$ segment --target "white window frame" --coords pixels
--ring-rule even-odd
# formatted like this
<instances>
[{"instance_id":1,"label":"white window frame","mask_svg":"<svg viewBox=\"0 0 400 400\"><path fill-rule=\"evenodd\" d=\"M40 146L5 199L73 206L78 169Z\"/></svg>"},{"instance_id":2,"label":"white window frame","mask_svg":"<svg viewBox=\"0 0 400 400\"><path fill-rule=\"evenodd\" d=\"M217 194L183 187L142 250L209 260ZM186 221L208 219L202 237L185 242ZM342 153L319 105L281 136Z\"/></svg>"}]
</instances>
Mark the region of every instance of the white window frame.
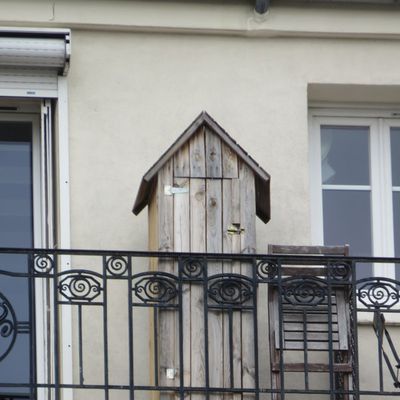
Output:
<instances>
[{"instance_id":1,"label":"white window frame","mask_svg":"<svg viewBox=\"0 0 400 400\"><path fill-rule=\"evenodd\" d=\"M32 123L32 148L33 222L34 248L54 248L55 244L52 236L53 220L58 221L58 248L70 249L69 179L68 128L68 110L66 78L58 77L59 95L57 105L57 126L52 126L51 115L45 116L46 113L52 114L49 100L37 99L22 99L0 98L0 121L24 121ZM47 307L50 306L47 301L45 282L40 280L35 283L36 289L36 358L36 374L38 383L46 383L49 372L48 367L51 363L52 354L48 353L49 345L52 349L54 344L49 342L47 331ZM61 356L59 368L64 383L73 384L71 309L65 308L61 314L60 346ZM54 134L57 134L57 169L52 171L52 142ZM59 271L70 270L70 256L60 256L59 261ZM42 388L37 391L37 400L52 398L47 388ZM58 210L53 210L52 205L53 190L57 190L58 204ZM69 400L73 394L72 389L63 389L63 398ZM46 147L44 141L44 127L45 123L50 130ZM58 187L53 186L54 181L58 182Z\"/></svg>"},{"instance_id":2,"label":"white window frame","mask_svg":"<svg viewBox=\"0 0 400 400\"><path fill-rule=\"evenodd\" d=\"M68 136L68 88L66 76L68 72L71 49L71 29L51 28L41 28L1 27L2 40L0 44L0 51L2 56L0 62L0 75L3 79L0 86L0 103L13 104L19 106L29 99L33 98L39 101L52 98L56 100L56 121L52 121L47 116L44 122L53 124L51 131L53 135L57 135L57 143L54 149L57 156L57 168L53 171L53 178L58 184L49 189L56 191L58 203L56 209L50 211L57 214L52 216L57 223L57 243L52 242L52 227L48 228L45 213L49 212L51 191L43 191L43 186L40 194L36 192L39 187L35 184L34 218L39 218L40 222L34 224L34 229L42 229L34 232L36 240L40 237L43 241L34 243L35 247L57 247L63 249L70 249L70 243L69 143ZM59 369L62 382L66 384L73 384L72 329L72 313L71 308L67 307L61 311L60 328L60 349L61 355ZM59 256L58 261L58 268L60 272L71 269L71 256ZM64 400L73 400L73 389L62 389L62 396ZM40 389L37 396L39 400L52 397L46 395L47 389ZM34 160L34 170L38 170L38 160ZM47 206L43 205L44 196L47 196ZM42 103L42 116L47 104ZM36 113L40 116L40 106ZM55 64L54 57L58 58ZM54 183L48 181L50 186ZM44 168L43 162L40 168ZM38 369L38 381L40 380ZM25 75L29 75L27 80Z\"/></svg>"},{"instance_id":3,"label":"white window frame","mask_svg":"<svg viewBox=\"0 0 400 400\"><path fill-rule=\"evenodd\" d=\"M311 239L314 244L323 244L323 209L322 198L323 188L340 189L340 185L323 185L321 173L321 158L320 129L321 125L368 126L370 131L370 185L366 187L346 185L342 188L360 190L371 189L372 255L378 256L394 257L393 207L392 200L391 167L390 134L390 127L400 127L399 110L375 109L371 108L367 110L331 108L311 108L309 115L309 142L310 189L311 197L310 201L311 211ZM373 275L391 278L395 277L393 264L378 264L373 266ZM395 189L400 191L400 187Z\"/></svg>"},{"instance_id":4,"label":"white window frame","mask_svg":"<svg viewBox=\"0 0 400 400\"><path fill-rule=\"evenodd\" d=\"M32 162L32 201L33 223L33 236L34 240L33 245L36 248L41 248L45 242L46 230L46 218L43 212L43 196L44 178L42 158L43 152L41 140L40 105L39 101L34 106L21 104L18 108L18 112L2 111L0 108L0 121L21 122L30 122L32 125L32 148L31 152ZM47 306L45 281L35 281L36 304L35 305L36 323L35 327L37 340L35 344L37 361L36 366L36 373L38 381L42 382L46 382L48 361L47 346L47 334L46 332L47 320L46 308ZM45 390L41 388L38 392L38 399L45 398ZM49 180L53 178L49 175Z\"/></svg>"}]
</instances>

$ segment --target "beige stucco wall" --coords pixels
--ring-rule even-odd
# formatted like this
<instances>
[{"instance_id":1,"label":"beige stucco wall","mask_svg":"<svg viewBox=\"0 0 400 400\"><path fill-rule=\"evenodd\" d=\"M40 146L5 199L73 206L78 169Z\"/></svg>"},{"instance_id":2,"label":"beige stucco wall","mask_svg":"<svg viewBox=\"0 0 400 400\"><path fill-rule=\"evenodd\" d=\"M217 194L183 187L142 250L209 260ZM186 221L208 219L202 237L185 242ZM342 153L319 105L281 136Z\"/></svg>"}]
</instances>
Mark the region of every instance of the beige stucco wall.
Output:
<instances>
[{"instance_id":1,"label":"beige stucco wall","mask_svg":"<svg viewBox=\"0 0 400 400\"><path fill-rule=\"evenodd\" d=\"M143 229L146 219L145 211L138 218L131 215L130 210L142 175L197 115L202 110L208 111L272 176L272 216L270 224L258 226L259 251L265 251L267 242L307 243L310 239L307 98L308 83L326 83L376 85L396 85L400 83L397 41L267 38L242 38L219 36L114 33L95 31L73 31L73 49L71 70L69 75L70 101L72 243L74 247L142 249L147 246Z\"/></svg>"},{"instance_id":2,"label":"beige stucco wall","mask_svg":"<svg viewBox=\"0 0 400 400\"><path fill-rule=\"evenodd\" d=\"M310 189L308 155L308 87L311 82L315 99L346 101L354 88L343 88L340 99L333 88L322 86L322 95L317 84L366 85L370 97L357 96L353 100L375 101L372 85L387 85L397 93L400 82L398 40L375 40L272 37L239 37L224 35L113 32L73 29L73 51L69 79L70 111L72 243L73 247L143 249L148 245L145 230L147 215L146 211L136 218L130 211L142 175L162 153L202 110L208 111L272 176L272 218L268 226L259 222L257 227L258 251L265 252L267 243L311 243L310 212ZM361 342L360 350L377 346L368 329ZM376 375L376 361L371 368L363 369L363 384ZM148 361L144 352L143 366ZM262 354L268 354L263 346Z\"/></svg>"},{"instance_id":3,"label":"beige stucco wall","mask_svg":"<svg viewBox=\"0 0 400 400\"><path fill-rule=\"evenodd\" d=\"M147 211L135 218L131 210L142 175L203 109L208 112L272 175L271 223L257 225L258 252L265 252L267 243L308 244L311 240L311 219L308 141L308 101L362 102L400 105L400 38L399 9L339 8L273 6L266 17L256 16L248 3L169 2L103 1L1 1L0 25L36 26L72 28L72 47L71 68L68 76L69 98L71 246L75 248L140 250L147 248ZM96 335L91 352L95 355L99 344ZM143 357L143 373L148 369L147 360ZM362 340L362 347L367 348L369 339ZM142 325L147 324L147 316L141 316ZM96 324L88 327L96 332ZM115 317L126 318L122 312ZM142 329L138 334L147 335Z\"/></svg>"},{"instance_id":4,"label":"beige stucco wall","mask_svg":"<svg viewBox=\"0 0 400 400\"><path fill-rule=\"evenodd\" d=\"M147 237L144 231L147 219L145 210L138 218L130 212L142 175L162 153L203 109L209 112L272 176L272 217L269 225L258 224L258 251L264 252L267 242L310 243L310 193L308 159L307 87L311 84L332 84L322 92L314 85L311 95L327 101L345 101L354 94L354 88L344 89L338 98L334 84L375 86L388 85L379 98L360 95L352 101L364 100L383 102L400 100L397 87L400 83L398 41L400 37L397 8L293 6L277 0L265 16L256 15L251 5L244 1L212 2L64 1L19 1L2 1L1 25L12 25L72 28L72 50L71 67L68 77L69 93L71 212L72 247L142 249L147 247Z\"/></svg>"}]
</instances>

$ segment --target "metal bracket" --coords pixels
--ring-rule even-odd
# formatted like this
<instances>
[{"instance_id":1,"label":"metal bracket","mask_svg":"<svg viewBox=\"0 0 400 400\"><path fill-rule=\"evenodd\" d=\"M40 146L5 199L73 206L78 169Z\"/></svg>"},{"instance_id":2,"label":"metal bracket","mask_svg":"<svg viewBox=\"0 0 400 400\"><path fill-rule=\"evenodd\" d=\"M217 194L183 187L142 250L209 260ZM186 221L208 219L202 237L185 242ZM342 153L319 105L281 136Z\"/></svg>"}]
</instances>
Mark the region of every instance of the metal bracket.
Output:
<instances>
[{"instance_id":1,"label":"metal bracket","mask_svg":"<svg viewBox=\"0 0 400 400\"><path fill-rule=\"evenodd\" d=\"M167 185L165 186L164 187L164 193L165 195L169 195L180 194L189 193L189 188L187 187L182 187L184 188Z\"/></svg>"},{"instance_id":2,"label":"metal bracket","mask_svg":"<svg viewBox=\"0 0 400 400\"><path fill-rule=\"evenodd\" d=\"M245 231L245 229L240 227L240 224L236 223L234 223L228 227L227 232L228 234L233 235L239 235Z\"/></svg>"}]
</instances>

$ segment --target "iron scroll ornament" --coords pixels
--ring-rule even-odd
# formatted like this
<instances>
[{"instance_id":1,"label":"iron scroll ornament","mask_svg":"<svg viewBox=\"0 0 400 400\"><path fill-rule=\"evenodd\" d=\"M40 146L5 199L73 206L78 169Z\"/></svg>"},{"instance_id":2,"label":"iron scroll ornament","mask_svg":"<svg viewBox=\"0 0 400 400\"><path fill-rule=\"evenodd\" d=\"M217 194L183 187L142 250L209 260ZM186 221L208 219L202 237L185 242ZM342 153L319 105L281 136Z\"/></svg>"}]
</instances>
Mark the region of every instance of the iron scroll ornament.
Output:
<instances>
[{"instance_id":1,"label":"iron scroll ornament","mask_svg":"<svg viewBox=\"0 0 400 400\"><path fill-rule=\"evenodd\" d=\"M389 278L382 278L378 277L376 278L365 278L357 281L357 296L360 302L369 309L390 309L400 301L400 294L399 289L400 282Z\"/></svg>"},{"instance_id":2,"label":"iron scroll ornament","mask_svg":"<svg viewBox=\"0 0 400 400\"><path fill-rule=\"evenodd\" d=\"M257 262L257 269L256 269L258 277L263 281L270 281L274 279L278 276L279 268L280 265L276 260L262 259Z\"/></svg>"},{"instance_id":3,"label":"iron scroll ornament","mask_svg":"<svg viewBox=\"0 0 400 400\"><path fill-rule=\"evenodd\" d=\"M332 263L328 263L329 273L332 280L333 281L338 281L342 282L346 281L350 281L352 274L352 270L351 265L350 263L342 262L330 262Z\"/></svg>"},{"instance_id":4,"label":"iron scroll ornament","mask_svg":"<svg viewBox=\"0 0 400 400\"><path fill-rule=\"evenodd\" d=\"M0 293L0 361L6 358L10 352L15 342L17 333L17 324L16 315L14 310L11 304L8 300L4 295Z\"/></svg>"},{"instance_id":5,"label":"iron scroll ornament","mask_svg":"<svg viewBox=\"0 0 400 400\"><path fill-rule=\"evenodd\" d=\"M118 256L119 255L116 256L108 257L106 261L106 268L108 273L113 276L121 276L125 275L128 269L128 261L126 257Z\"/></svg>"},{"instance_id":6,"label":"iron scroll ornament","mask_svg":"<svg viewBox=\"0 0 400 400\"><path fill-rule=\"evenodd\" d=\"M253 282L251 279L243 275L237 274L218 274L210 277L208 281L208 294L210 298L220 305L235 306L241 305L254 297Z\"/></svg>"},{"instance_id":7,"label":"iron scroll ornament","mask_svg":"<svg viewBox=\"0 0 400 400\"><path fill-rule=\"evenodd\" d=\"M203 276L205 267L205 261L199 258L187 258L182 261L182 274L186 277L190 279L200 278Z\"/></svg>"},{"instance_id":8,"label":"iron scroll ornament","mask_svg":"<svg viewBox=\"0 0 400 400\"><path fill-rule=\"evenodd\" d=\"M178 295L177 283L178 281L177 277L171 274L163 272L146 272L141 274L137 274L131 278L136 281L132 289L136 296L138 298L144 303L150 303L167 304L173 301Z\"/></svg>"},{"instance_id":9,"label":"iron scroll ornament","mask_svg":"<svg viewBox=\"0 0 400 400\"><path fill-rule=\"evenodd\" d=\"M87 270L77 270L70 272L70 271L59 274L59 278L62 278L59 283L58 287L61 295L72 303L89 303L96 299L101 293L103 289L101 283L101 275Z\"/></svg>"},{"instance_id":10,"label":"iron scroll ornament","mask_svg":"<svg viewBox=\"0 0 400 400\"><path fill-rule=\"evenodd\" d=\"M55 264L53 256L45 254L35 254L33 258L33 271L36 273L40 274L44 274L52 272L54 269L54 264Z\"/></svg>"},{"instance_id":11,"label":"iron scroll ornament","mask_svg":"<svg viewBox=\"0 0 400 400\"><path fill-rule=\"evenodd\" d=\"M292 305L305 306L316 306L322 304L326 300L328 293L327 283L323 279L311 277L291 277L282 280L282 290L285 300Z\"/></svg>"}]
</instances>

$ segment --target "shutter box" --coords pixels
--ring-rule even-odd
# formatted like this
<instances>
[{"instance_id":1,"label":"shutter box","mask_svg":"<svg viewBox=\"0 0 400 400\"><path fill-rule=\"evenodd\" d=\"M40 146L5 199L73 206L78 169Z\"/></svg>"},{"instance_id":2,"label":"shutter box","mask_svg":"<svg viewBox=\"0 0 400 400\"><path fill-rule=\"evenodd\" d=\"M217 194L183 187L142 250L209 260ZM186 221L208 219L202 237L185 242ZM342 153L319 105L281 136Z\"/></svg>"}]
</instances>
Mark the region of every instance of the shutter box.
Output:
<instances>
[{"instance_id":1,"label":"shutter box","mask_svg":"<svg viewBox=\"0 0 400 400\"><path fill-rule=\"evenodd\" d=\"M66 75L69 67L70 51L70 29L34 29L0 28L0 96L25 97L41 97L52 98L57 97L58 85L58 75Z\"/></svg>"}]
</instances>

